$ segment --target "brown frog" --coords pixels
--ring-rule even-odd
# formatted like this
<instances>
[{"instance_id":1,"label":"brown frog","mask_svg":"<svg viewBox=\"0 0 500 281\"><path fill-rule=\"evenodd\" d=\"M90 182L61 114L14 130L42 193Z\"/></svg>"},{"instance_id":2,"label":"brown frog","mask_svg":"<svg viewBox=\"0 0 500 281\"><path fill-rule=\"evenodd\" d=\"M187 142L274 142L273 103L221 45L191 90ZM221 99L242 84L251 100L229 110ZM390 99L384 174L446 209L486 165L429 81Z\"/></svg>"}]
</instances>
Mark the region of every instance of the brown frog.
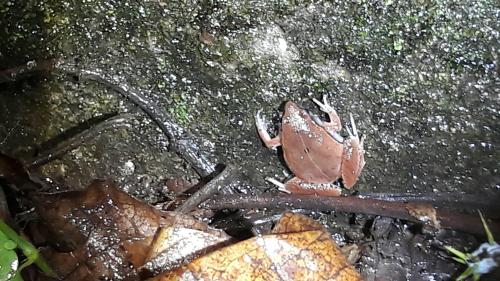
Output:
<instances>
[{"instance_id":1,"label":"brown frog","mask_svg":"<svg viewBox=\"0 0 500 281\"><path fill-rule=\"evenodd\" d=\"M349 137L344 138L337 133L342 129L340 119L335 110L328 102L325 95L322 102L313 99L323 112L328 114L330 122L321 121L318 116L309 114L293 102L289 101L285 104L281 127L278 135L273 138L269 136L265 122L259 109L255 117L257 129L261 139L268 148L274 148L281 145L286 163L295 176L284 184L272 179L267 179L280 186L280 190L290 193L305 194L314 194L326 196L337 196L341 193L339 188L332 183L342 178L345 187L349 189L355 184L365 164L364 158L363 139L359 137L352 115L350 114L352 131L348 128Z\"/></svg>"}]
</instances>

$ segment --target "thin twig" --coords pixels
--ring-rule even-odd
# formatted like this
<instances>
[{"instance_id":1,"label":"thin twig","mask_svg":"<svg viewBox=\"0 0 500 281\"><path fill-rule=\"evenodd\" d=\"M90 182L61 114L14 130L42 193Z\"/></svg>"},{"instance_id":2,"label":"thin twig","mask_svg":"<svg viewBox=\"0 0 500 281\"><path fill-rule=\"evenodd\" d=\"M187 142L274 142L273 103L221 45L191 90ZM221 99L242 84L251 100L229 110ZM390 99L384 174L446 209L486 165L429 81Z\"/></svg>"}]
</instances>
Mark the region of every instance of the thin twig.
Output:
<instances>
[{"instance_id":1,"label":"thin twig","mask_svg":"<svg viewBox=\"0 0 500 281\"><path fill-rule=\"evenodd\" d=\"M211 161L212 157L202 150L189 132L179 125L175 123L171 117L165 110L160 108L157 104L148 98L142 93L135 90L124 82L115 82L98 71L80 70L61 61L56 66L56 70L65 74L76 75L82 79L97 82L119 93L123 96L128 99L144 111L149 117L155 121L160 128L169 139L171 144L171 148L189 163L199 175L203 177L208 176L215 171L215 165Z\"/></svg>"},{"instance_id":2,"label":"thin twig","mask_svg":"<svg viewBox=\"0 0 500 281\"><path fill-rule=\"evenodd\" d=\"M500 213L500 205L496 204L500 201L500 193L487 191L486 192L477 194L470 194L459 192L443 192L421 193L361 193L357 194L358 197L363 198L376 199L386 201L421 203L427 203L439 208L455 209L460 210L471 210L480 209L487 213L492 215Z\"/></svg>"},{"instance_id":3,"label":"thin twig","mask_svg":"<svg viewBox=\"0 0 500 281\"><path fill-rule=\"evenodd\" d=\"M83 80L93 81L101 84L120 94L124 97L128 99L142 110L153 120L154 120L163 132L169 139L171 148L175 152L192 166L195 171L202 177L210 176L215 170L215 164L210 160L215 158L202 150L191 134L187 130L176 124L166 111L162 109L154 102L141 92L134 89L122 81L117 81L98 71L94 71L79 69L73 65L65 62L62 60L51 59L30 62L25 65L5 70L0 72L0 83L10 82L28 76L43 73L58 73L67 75L76 76Z\"/></svg>"},{"instance_id":4,"label":"thin twig","mask_svg":"<svg viewBox=\"0 0 500 281\"><path fill-rule=\"evenodd\" d=\"M207 201L203 206L210 209L260 209L264 208L273 209L291 209L295 208L322 211L337 211L390 217L415 222L421 222L418 218L410 214L408 210L409 203L399 202L395 202L351 196L343 197L325 197L301 195L288 195L262 194L258 196L228 195ZM436 217L442 227L475 234L480 235L484 235L484 229L478 216L459 213L443 209L436 209ZM492 231L500 238L500 226L498 222L494 221L488 223ZM420 203L411 203L415 207ZM427 206L427 204L419 204L423 207Z\"/></svg>"},{"instance_id":5,"label":"thin twig","mask_svg":"<svg viewBox=\"0 0 500 281\"><path fill-rule=\"evenodd\" d=\"M180 206L175 210L177 211L186 213L195 209L202 203L207 200L214 197L225 187L230 185L230 183L234 181L234 168L229 165L224 168L225 169L206 184L200 189L192 195Z\"/></svg>"},{"instance_id":6,"label":"thin twig","mask_svg":"<svg viewBox=\"0 0 500 281\"><path fill-rule=\"evenodd\" d=\"M47 163L80 146L84 143L89 141L99 136L104 131L108 129L125 128L131 128L130 119L134 116L130 114L122 114L104 120L83 131L60 142L53 148L43 151L35 158L28 163L26 168L31 169Z\"/></svg>"}]
</instances>

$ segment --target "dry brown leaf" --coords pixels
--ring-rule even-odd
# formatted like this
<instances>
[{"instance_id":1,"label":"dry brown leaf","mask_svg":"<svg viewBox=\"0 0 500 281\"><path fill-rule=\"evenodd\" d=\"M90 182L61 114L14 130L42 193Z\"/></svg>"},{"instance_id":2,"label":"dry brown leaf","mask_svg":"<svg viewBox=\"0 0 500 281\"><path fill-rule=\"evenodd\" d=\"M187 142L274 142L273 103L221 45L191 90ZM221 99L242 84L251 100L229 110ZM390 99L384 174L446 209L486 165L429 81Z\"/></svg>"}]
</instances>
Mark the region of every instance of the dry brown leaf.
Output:
<instances>
[{"instance_id":1,"label":"dry brown leaf","mask_svg":"<svg viewBox=\"0 0 500 281\"><path fill-rule=\"evenodd\" d=\"M205 224L190 217L186 216L178 216L169 226L165 226L160 228L148 252L146 259L147 263L141 268L149 273L158 273L176 268L183 265L208 252L226 245L230 241L230 237L223 231L211 228Z\"/></svg>"},{"instance_id":2,"label":"dry brown leaf","mask_svg":"<svg viewBox=\"0 0 500 281\"><path fill-rule=\"evenodd\" d=\"M290 233L306 231L315 230L324 230L324 228L321 224L314 220L306 216L297 214L290 212L285 212L277 222L273 229L272 229L271 233L275 234L286 233Z\"/></svg>"},{"instance_id":3,"label":"dry brown leaf","mask_svg":"<svg viewBox=\"0 0 500 281\"><path fill-rule=\"evenodd\" d=\"M152 275L144 269L154 271L172 269L172 265L179 266L181 260L188 262L204 252L205 248L211 249L218 243L228 240L229 236L219 230L212 229L205 224L189 216L173 212L162 212L143 202L137 200L120 190L111 181L96 181L84 190L48 195L39 195L36 200L37 210L50 233L47 238L56 247L43 251L50 263L63 280L141 280L140 274ZM189 248L180 247L185 240L190 242ZM167 258L160 259L156 256L166 253ZM197 234L198 239L193 239L193 233Z\"/></svg>"},{"instance_id":4,"label":"dry brown leaf","mask_svg":"<svg viewBox=\"0 0 500 281\"><path fill-rule=\"evenodd\" d=\"M407 203L405 207L410 215L414 217L418 220L424 223L427 223L436 228L440 228L440 223L438 219L437 218L437 212L435 208L430 204L416 203Z\"/></svg>"},{"instance_id":5,"label":"dry brown leaf","mask_svg":"<svg viewBox=\"0 0 500 281\"><path fill-rule=\"evenodd\" d=\"M165 273L150 280L153 281L198 280L291 280L309 280L354 281L361 280L360 276L351 265L347 263L346 259L328 233L321 225L307 217L290 213L286 213L274 229L271 234L252 238L221 249L199 258L175 271Z\"/></svg>"}]
</instances>

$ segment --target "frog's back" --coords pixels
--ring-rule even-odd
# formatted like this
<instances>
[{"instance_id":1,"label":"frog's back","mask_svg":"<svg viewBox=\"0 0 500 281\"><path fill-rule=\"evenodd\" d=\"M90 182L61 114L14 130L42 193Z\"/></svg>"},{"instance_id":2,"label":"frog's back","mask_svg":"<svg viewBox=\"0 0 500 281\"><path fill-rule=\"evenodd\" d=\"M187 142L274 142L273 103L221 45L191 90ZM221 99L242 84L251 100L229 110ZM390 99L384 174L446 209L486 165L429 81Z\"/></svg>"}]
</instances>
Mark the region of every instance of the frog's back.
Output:
<instances>
[{"instance_id":1,"label":"frog's back","mask_svg":"<svg viewBox=\"0 0 500 281\"><path fill-rule=\"evenodd\" d=\"M313 122L310 116L302 109L292 102L288 102L285 106L285 112L283 116L281 132L281 140L285 160L289 168L295 176L307 182L314 183L329 183L337 180L340 176L340 172L342 160L342 145L338 145L324 129Z\"/></svg>"}]
</instances>

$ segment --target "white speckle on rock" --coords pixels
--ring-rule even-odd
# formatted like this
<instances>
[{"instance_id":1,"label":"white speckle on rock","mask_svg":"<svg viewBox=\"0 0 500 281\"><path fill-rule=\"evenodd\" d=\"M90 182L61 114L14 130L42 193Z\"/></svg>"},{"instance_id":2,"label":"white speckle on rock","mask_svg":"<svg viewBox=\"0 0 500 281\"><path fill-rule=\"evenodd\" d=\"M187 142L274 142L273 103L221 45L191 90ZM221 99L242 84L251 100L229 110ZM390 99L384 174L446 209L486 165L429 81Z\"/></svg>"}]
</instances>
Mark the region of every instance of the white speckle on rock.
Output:
<instances>
[{"instance_id":1,"label":"white speckle on rock","mask_svg":"<svg viewBox=\"0 0 500 281\"><path fill-rule=\"evenodd\" d=\"M125 162L122 168L122 173L125 175L132 175L134 173L135 169L135 164L130 160L129 160Z\"/></svg>"},{"instance_id":2,"label":"white speckle on rock","mask_svg":"<svg viewBox=\"0 0 500 281\"><path fill-rule=\"evenodd\" d=\"M278 25L272 25L263 30L260 29L255 31L256 37L252 43L254 52L256 56L263 57L268 57L270 56L275 57L282 63L286 66L290 64L294 60L298 59L298 52L294 46L289 44L286 39L283 31Z\"/></svg>"}]
</instances>

